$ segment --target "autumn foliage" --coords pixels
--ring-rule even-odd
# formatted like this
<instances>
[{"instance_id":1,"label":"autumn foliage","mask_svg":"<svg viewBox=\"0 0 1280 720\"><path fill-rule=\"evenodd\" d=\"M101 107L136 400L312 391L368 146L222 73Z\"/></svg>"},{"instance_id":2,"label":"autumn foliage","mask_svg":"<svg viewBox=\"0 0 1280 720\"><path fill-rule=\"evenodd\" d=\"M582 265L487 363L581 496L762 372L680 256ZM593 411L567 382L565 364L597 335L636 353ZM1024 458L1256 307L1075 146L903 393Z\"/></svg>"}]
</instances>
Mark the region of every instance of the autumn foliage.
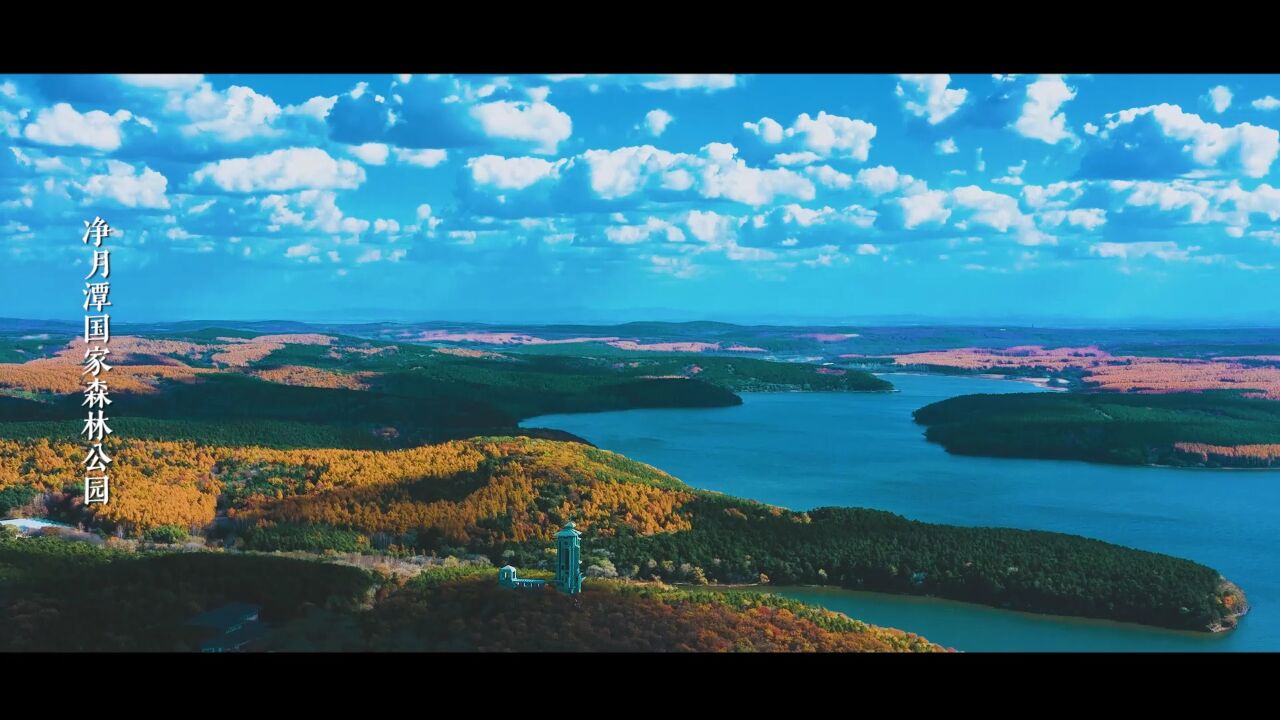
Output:
<instances>
[{"instance_id":1,"label":"autumn foliage","mask_svg":"<svg viewBox=\"0 0 1280 720\"><path fill-rule=\"evenodd\" d=\"M1038 346L1019 346L1004 349L964 348L897 355L894 359L897 365L919 365L991 372L1031 370L1054 372L1076 369L1084 371L1084 379L1091 388L1113 392L1164 393L1219 390L1241 390L1245 396L1280 400L1280 370L1268 356L1200 359L1113 355L1096 347L1067 347L1048 349Z\"/></svg>"},{"instance_id":2,"label":"autumn foliage","mask_svg":"<svg viewBox=\"0 0 1280 720\"><path fill-rule=\"evenodd\" d=\"M832 612L775 597L756 594L692 593L656 585L593 581L580 596L572 597L551 590L514 591L497 587L492 571L440 584L414 585L390 596L370 613L362 646L368 650L636 652L939 652L943 648L911 633L869 625Z\"/></svg>"},{"instance_id":3,"label":"autumn foliage","mask_svg":"<svg viewBox=\"0 0 1280 720\"><path fill-rule=\"evenodd\" d=\"M691 496L679 482L661 472L607 452L572 444L522 438L452 442L389 452L312 449L284 450L203 446L188 442L121 441L107 446L113 456L112 503L79 509L85 522L138 534L161 524L203 528L213 523L220 504L229 518L241 525L284 523L326 525L397 534L429 529L444 541L463 545L477 539L490 543L546 540L568 518L606 538L622 530L642 534L688 529L689 522L680 509ZM73 491L78 485L82 446L42 439L33 441L0 441L0 487L27 486L46 492Z\"/></svg>"}]
</instances>

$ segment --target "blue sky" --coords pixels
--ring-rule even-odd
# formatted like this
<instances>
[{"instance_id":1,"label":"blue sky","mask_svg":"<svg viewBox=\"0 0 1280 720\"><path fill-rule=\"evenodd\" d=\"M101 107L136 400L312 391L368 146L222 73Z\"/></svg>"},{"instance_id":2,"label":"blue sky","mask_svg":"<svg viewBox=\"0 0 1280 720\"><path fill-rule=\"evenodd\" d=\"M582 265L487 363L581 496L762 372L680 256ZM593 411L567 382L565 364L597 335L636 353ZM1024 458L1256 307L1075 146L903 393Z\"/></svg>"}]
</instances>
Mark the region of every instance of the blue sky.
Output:
<instances>
[{"instance_id":1,"label":"blue sky","mask_svg":"<svg viewBox=\"0 0 1280 720\"><path fill-rule=\"evenodd\" d=\"M181 76L0 76L0 316L78 319L89 253L80 243L84 220L99 214L124 233L114 239L112 301L121 320L210 319L569 321L697 318L771 322L913 317L944 321L1269 322L1280 310L1274 279L1280 263L1280 76L989 75Z\"/></svg>"}]
</instances>

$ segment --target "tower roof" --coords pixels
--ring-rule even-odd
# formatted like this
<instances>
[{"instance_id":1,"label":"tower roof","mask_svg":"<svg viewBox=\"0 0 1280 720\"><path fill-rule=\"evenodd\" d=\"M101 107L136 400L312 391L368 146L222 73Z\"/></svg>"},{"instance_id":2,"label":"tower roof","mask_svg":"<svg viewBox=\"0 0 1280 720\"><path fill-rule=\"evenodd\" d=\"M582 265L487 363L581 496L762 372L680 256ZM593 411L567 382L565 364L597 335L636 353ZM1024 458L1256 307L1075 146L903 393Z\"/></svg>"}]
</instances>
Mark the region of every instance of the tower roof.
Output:
<instances>
[{"instance_id":1,"label":"tower roof","mask_svg":"<svg viewBox=\"0 0 1280 720\"><path fill-rule=\"evenodd\" d=\"M582 534L575 529L575 524L573 521L569 521L562 530L557 533L555 537L580 537Z\"/></svg>"}]
</instances>

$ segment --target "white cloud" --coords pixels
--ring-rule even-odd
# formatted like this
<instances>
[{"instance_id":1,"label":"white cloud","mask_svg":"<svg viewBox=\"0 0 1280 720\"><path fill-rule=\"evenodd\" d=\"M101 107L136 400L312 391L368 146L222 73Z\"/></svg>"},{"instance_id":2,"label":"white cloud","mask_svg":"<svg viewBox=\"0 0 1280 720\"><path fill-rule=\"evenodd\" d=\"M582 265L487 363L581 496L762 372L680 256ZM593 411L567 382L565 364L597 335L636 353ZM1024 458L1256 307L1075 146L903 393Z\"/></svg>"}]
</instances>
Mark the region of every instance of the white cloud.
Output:
<instances>
[{"instance_id":1,"label":"white cloud","mask_svg":"<svg viewBox=\"0 0 1280 720\"><path fill-rule=\"evenodd\" d=\"M930 190L913 195L898 198L897 202L904 213L904 227L910 229L925 224L944 224L951 215L951 211L946 207L947 193L940 190Z\"/></svg>"},{"instance_id":2,"label":"white cloud","mask_svg":"<svg viewBox=\"0 0 1280 720\"><path fill-rule=\"evenodd\" d=\"M543 179L557 177L564 160L552 162L538 158L528 157L507 158L495 155L485 155L471 158L466 162L474 183L479 186L490 186L500 189L524 189Z\"/></svg>"},{"instance_id":3,"label":"white cloud","mask_svg":"<svg viewBox=\"0 0 1280 720\"><path fill-rule=\"evenodd\" d=\"M655 79L642 83L644 87L655 90L673 90L700 89L711 91L732 88L737 84L737 75L729 74L670 74L660 76Z\"/></svg>"},{"instance_id":4,"label":"white cloud","mask_svg":"<svg viewBox=\"0 0 1280 720\"><path fill-rule=\"evenodd\" d=\"M678 226L655 217L649 217L644 224L632 225L611 226L605 229L606 236L609 241L618 244L634 244L646 241L655 234L662 234L667 242L684 242L686 238L684 233Z\"/></svg>"},{"instance_id":5,"label":"white cloud","mask_svg":"<svg viewBox=\"0 0 1280 720\"><path fill-rule=\"evenodd\" d=\"M659 177L663 187L675 190L685 190L693 185L693 176L680 166L690 164L694 156L667 152L648 145L619 148L615 150L588 150L580 156L588 166L591 189L599 196L608 200L630 195L645 185L653 177Z\"/></svg>"},{"instance_id":6,"label":"white cloud","mask_svg":"<svg viewBox=\"0 0 1280 720\"><path fill-rule=\"evenodd\" d=\"M1083 181L1059 181L1046 186L1027 185L1022 188L1023 197L1029 207L1034 208L1063 206L1079 198L1083 192ZM1064 201L1055 201L1056 197L1065 193L1072 196Z\"/></svg>"},{"instance_id":7,"label":"white cloud","mask_svg":"<svg viewBox=\"0 0 1280 720\"><path fill-rule=\"evenodd\" d=\"M794 135L800 137L802 146L825 157L834 155L865 162L869 152L871 140L876 136L876 127L872 124L861 120L828 114L821 110L816 118L812 118L806 113L800 115L787 132L788 137Z\"/></svg>"},{"instance_id":8,"label":"white cloud","mask_svg":"<svg viewBox=\"0 0 1280 720\"><path fill-rule=\"evenodd\" d=\"M856 177L857 183L869 191L877 195L881 195L898 190L903 190L908 194L918 194L928 189L925 182L917 180L909 175L899 173L893 166L878 166L871 168L867 168L859 171Z\"/></svg>"},{"instance_id":9,"label":"white cloud","mask_svg":"<svg viewBox=\"0 0 1280 720\"><path fill-rule=\"evenodd\" d=\"M987 190L972 185L956 188L951 194L956 207L972 211L966 222L973 222L990 227L1002 233L1015 229L1017 242L1024 245L1054 244L1056 239L1043 233L1036 228L1033 218L1021 212L1016 198Z\"/></svg>"},{"instance_id":10,"label":"white cloud","mask_svg":"<svg viewBox=\"0 0 1280 720\"><path fill-rule=\"evenodd\" d=\"M286 251L285 256L289 258L297 258L308 257L316 254L318 250L315 245L309 242L299 244L289 247Z\"/></svg>"},{"instance_id":11,"label":"white cloud","mask_svg":"<svg viewBox=\"0 0 1280 720\"><path fill-rule=\"evenodd\" d=\"M1266 111L1280 109L1280 99L1269 95L1252 101L1251 106L1256 109Z\"/></svg>"},{"instance_id":12,"label":"white cloud","mask_svg":"<svg viewBox=\"0 0 1280 720\"><path fill-rule=\"evenodd\" d=\"M1047 210L1039 216L1042 224L1051 227L1057 227L1065 223L1071 226L1080 227L1090 231L1107 223L1105 210L1097 208L1089 208L1085 209L1059 210Z\"/></svg>"},{"instance_id":13,"label":"white cloud","mask_svg":"<svg viewBox=\"0 0 1280 720\"><path fill-rule=\"evenodd\" d=\"M394 219L383 219L379 218L374 221L373 226L374 232L381 233L398 233L400 230L400 224Z\"/></svg>"},{"instance_id":14,"label":"white cloud","mask_svg":"<svg viewBox=\"0 0 1280 720\"><path fill-rule=\"evenodd\" d=\"M975 156L975 170L980 173L985 172L986 167L986 163L983 157L983 148L979 147L976 151Z\"/></svg>"},{"instance_id":15,"label":"white cloud","mask_svg":"<svg viewBox=\"0 0 1280 720\"><path fill-rule=\"evenodd\" d=\"M1021 176L1027 165L1027 161L1023 160L1019 165L1007 167L1007 175L993 180L993 183L1019 186L1023 184Z\"/></svg>"},{"instance_id":16,"label":"white cloud","mask_svg":"<svg viewBox=\"0 0 1280 720\"><path fill-rule=\"evenodd\" d=\"M1028 85L1026 91L1026 99L1019 118L1014 123L1015 130L1025 137L1041 140L1049 144L1056 144L1063 139L1074 139L1074 135L1066 126L1066 115L1059 111L1062 105L1075 97L1077 92L1067 86L1062 77L1057 75L1041 75L1036 81Z\"/></svg>"},{"instance_id":17,"label":"white cloud","mask_svg":"<svg viewBox=\"0 0 1280 720\"><path fill-rule=\"evenodd\" d=\"M857 246L856 254L861 255L879 255L880 251L878 247L872 244L864 243Z\"/></svg>"},{"instance_id":18,"label":"white cloud","mask_svg":"<svg viewBox=\"0 0 1280 720\"><path fill-rule=\"evenodd\" d=\"M270 195L263 197L259 203L262 209L270 211L268 231L277 232L287 225L306 231L311 231L334 235L359 236L369 229L370 221L345 215L337 205L335 192L326 190L306 190L289 195Z\"/></svg>"},{"instance_id":19,"label":"white cloud","mask_svg":"<svg viewBox=\"0 0 1280 720\"><path fill-rule=\"evenodd\" d=\"M768 117L764 117L758 123L746 122L743 123L743 128L755 134L760 137L762 141L768 144L776 144L781 143L784 137L784 129L778 122Z\"/></svg>"},{"instance_id":20,"label":"white cloud","mask_svg":"<svg viewBox=\"0 0 1280 720\"><path fill-rule=\"evenodd\" d=\"M288 148L246 158L230 158L207 164L193 173L192 178L197 184L209 180L216 186L228 192L282 191L305 188L332 189L351 189L359 186L365 179L364 169L350 160L336 160L319 148Z\"/></svg>"},{"instance_id":21,"label":"white cloud","mask_svg":"<svg viewBox=\"0 0 1280 720\"><path fill-rule=\"evenodd\" d=\"M1129 109L1107 115L1107 133L1140 117L1150 115L1161 129L1165 137L1189 144L1183 146L1184 151L1188 151L1195 162L1206 167L1215 167L1223 156L1235 150L1245 175L1256 178L1265 176L1280 150L1280 134L1275 129L1243 123L1228 128L1205 121L1196 114L1184 112L1178 105L1165 104Z\"/></svg>"},{"instance_id":22,"label":"white cloud","mask_svg":"<svg viewBox=\"0 0 1280 720\"><path fill-rule=\"evenodd\" d=\"M348 151L352 154L366 164L380 166L385 164L389 156L390 149L386 144L376 143L367 143L348 147Z\"/></svg>"},{"instance_id":23,"label":"white cloud","mask_svg":"<svg viewBox=\"0 0 1280 720\"><path fill-rule=\"evenodd\" d=\"M59 146L83 146L109 152L117 150L122 144L121 126L134 116L128 111L122 109L111 115L99 110L93 110L82 114L67 103L59 103L50 108L41 109L37 114L36 120L25 127L23 133L26 138L36 143Z\"/></svg>"},{"instance_id":24,"label":"white cloud","mask_svg":"<svg viewBox=\"0 0 1280 720\"><path fill-rule=\"evenodd\" d=\"M269 96L261 95L246 86L232 86L224 92L215 90L210 83L204 82L198 89L180 101L181 107L191 121L181 129L186 135L208 133L225 142L235 142L254 136L272 136L280 133L271 125L283 111Z\"/></svg>"},{"instance_id":25,"label":"white cloud","mask_svg":"<svg viewBox=\"0 0 1280 720\"><path fill-rule=\"evenodd\" d=\"M427 149L415 150L400 148L395 148L395 155L397 162L430 168L434 167L447 160L447 151L443 149Z\"/></svg>"},{"instance_id":26,"label":"white cloud","mask_svg":"<svg viewBox=\"0 0 1280 720\"><path fill-rule=\"evenodd\" d=\"M1166 261L1185 261L1189 259L1190 252L1200 249L1194 246L1184 249L1179 247L1174 241L1149 241L1145 242L1124 243L1106 242L1096 243L1090 247L1090 254L1103 258L1134 259L1150 256Z\"/></svg>"},{"instance_id":27,"label":"white cloud","mask_svg":"<svg viewBox=\"0 0 1280 720\"><path fill-rule=\"evenodd\" d=\"M471 115L480 123L486 135L496 138L531 142L535 144L534 152L541 154L555 154L559 143L571 136L572 122L570 116L545 101L545 94L533 93L540 98L529 101L510 101L502 100L477 105L471 108Z\"/></svg>"},{"instance_id":28,"label":"white cloud","mask_svg":"<svg viewBox=\"0 0 1280 720\"><path fill-rule=\"evenodd\" d=\"M661 136L669 125L674 119L672 115L666 111L661 109L655 109L648 112L645 116L645 125L652 136L656 137Z\"/></svg>"},{"instance_id":29,"label":"white cloud","mask_svg":"<svg viewBox=\"0 0 1280 720\"><path fill-rule=\"evenodd\" d=\"M1231 92L1226 86L1218 85L1209 90L1207 98L1216 113L1220 114L1227 110L1231 104L1233 97Z\"/></svg>"},{"instance_id":30,"label":"white cloud","mask_svg":"<svg viewBox=\"0 0 1280 720\"><path fill-rule=\"evenodd\" d=\"M144 166L140 172L136 172L132 165L115 160L107 160L108 174L92 175L80 188L91 198L97 200L110 199L125 207L134 208L165 209L169 207L169 202L166 196L167 180L162 174Z\"/></svg>"},{"instance_id":31,"label":"white cloud","mask_svg":"<svg viewBox=\"0 0 1280 720\"><path fill-rule=\"evenodd\" d=\"M1118 193L1128 192L1125 204L1137 207L1156 207L1163 211L1187 209L1189 223L1201 223L1210 221L1209 213L1213 191L1188 182L1163 183L1147 181L1136 182L1130 181L1114 181L1109 184L1111 189Z\"/></svg>"},{"instance_id":32,"label":"white cloud","mask_svg":"<svg viewBox=\"0 0 1280 720\"><path fill-rule=\"evenodd\" d=\"M839 116L820 111L816 118L804 113L798 116L790 128L783 130L781 125L770 118L763 118L757 123L745 122L743 127L767 144L779 144L785 139L792 139L798 150L811 152L822 158L835 157L866 161L871 143L877 132L875 125L862 120Z\"/></svg>"},{"instance_id":33,"label":"white cloud","mask_svg":"<svg viewBox=\"0 0 1280 720\"><path fill-rule=\"evenodd\" d=\"M807 165L822 159L819 155L810 151L804 151L792 153L780 153L774 156L773 161L776 164L789 167Z\"/></svg>"},{"instance_id":34,"label":"white cloud","mask_svg":"<svg viewBox=\"0 0 1280 720\"><path fill-rule=\"evenodd\" d=\"M300 105L287 106L284 110L284 114L310 117L319 121L325 120L339 98L335 96L319 96L313 97Z\"/></svg>"},{"instance_id":35,"label":"white cloud","mask_svg":"<svg viewBox=\"0 0 1280 720\"><path fill-rule=\"evenodd\" d=\"M695 211L688 212L685 222L690 232L697 240L707 243L713 243L730 238L733 228L737 227L737 218L719 214L713 211Z\"/></svg>"},{"instance_id":36,"label":"white cloud","mask_svg":"<svg viewBox=\"0 0 1280 720\"><path fill-rule=\"evenodd\" d=\"M699 190L703 197L716 198L722 197L753 206L758 206L772 202L777 194L809 200L815 197L815 188L812 182L791 170L781 169L764 170L748 167L744 161L736 157L737 147L724 143L712 143L702 148L711 160L702 165Z\"/></svg>"},{"instance_id":37,"label":"white cloud","mask_svg":"<svg viewBox=\"0 0 1280 720\"><path fill-rule=\"evenodd\" d=\"M852 186L854 179L851 175L840 172L827 165L821 166L812 166L805 168L805 173L825 187L833 189L848 189Z\"/></svg>"},{"instance_id":38,"label":"white cloud","mask_svg":"<svg viewBox=\"0 0 1280 720\"><path fill-rule=\"evenodd\" d=\"M935 149L938 154L946 155L958 153L959 150L954 138L948 138L935 143Z\"/></svg>"},{"instance_id":39,"label":"white cloud","mask_svg":"<svg viewBox=\"0 0 1280 720\"><path fill-rule=\"evenodd\" d=\"M968 90L948 88L951 78L946 74L899 75L902 81L896 85L896 94L904 100L904 108L919 118L928 115L929 124L936 125L952 115L962 106L968 95Z\"/></svg>"},{"instance_id":40,"label":"white cloud","mask_svg":"<svg viewBox=\"0 0 1280 720\"><path fill-rule=\"evenodd\" d=\"M1094 136L1098 135L1100 128L1096 125L1090 122L1085 122L1083 126L1084 131L1087 135Z\"/></svg>"}]
</instances>

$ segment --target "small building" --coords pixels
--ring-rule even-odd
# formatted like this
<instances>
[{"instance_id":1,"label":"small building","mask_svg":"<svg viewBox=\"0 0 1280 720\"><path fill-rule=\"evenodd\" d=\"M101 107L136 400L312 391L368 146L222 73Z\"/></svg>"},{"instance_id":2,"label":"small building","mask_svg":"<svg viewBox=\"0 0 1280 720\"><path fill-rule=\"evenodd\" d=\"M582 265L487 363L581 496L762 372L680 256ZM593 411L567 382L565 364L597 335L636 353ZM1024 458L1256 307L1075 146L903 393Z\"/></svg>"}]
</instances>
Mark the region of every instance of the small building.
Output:
<instances>
[{"instance_id":1,"label":"small building","mask_svg":"<svg viewBox=\"0 0 1280 720\"><path fill-rule=\"evenodd\" d=\"M581 533L576 530L574 522L570 521L556 534L556 544L557 552L555 582L556 589L569 594L576 594L581 592L584 577L581 571L580 546ZM542 587L546 585L546 581L538 579L518 579L516 568L509 564L499 569L498 581L500 586L510 588L525 588Z\"/></svg>"},{"instance_id":2,"label":"small building","mask_svg":"<svg viewBox=\"0 0 1280 720\"><path fill-rule=\"evenodd\" d=\"M200 646L201 652L232 652L252 649L253 644L266 636L268 632L266 625L259 620L260 607L249 603L233 602L202 614L188 621L187 625L202 628L206 636Z\"/></svg>"},{"instance_id":3,"label":"small building","mask_svg":"<svg viewBox=\"0 0 1280 720\"><path fill-rule=\"evenodd\" d=\"M518 588L522 589L527 588L541 587L545 586L546 581L541 579L520 579L517 575L517 569L509 564L499 569L499 584L504 587L511 588Z\"/></svg>"}]
</instances>

